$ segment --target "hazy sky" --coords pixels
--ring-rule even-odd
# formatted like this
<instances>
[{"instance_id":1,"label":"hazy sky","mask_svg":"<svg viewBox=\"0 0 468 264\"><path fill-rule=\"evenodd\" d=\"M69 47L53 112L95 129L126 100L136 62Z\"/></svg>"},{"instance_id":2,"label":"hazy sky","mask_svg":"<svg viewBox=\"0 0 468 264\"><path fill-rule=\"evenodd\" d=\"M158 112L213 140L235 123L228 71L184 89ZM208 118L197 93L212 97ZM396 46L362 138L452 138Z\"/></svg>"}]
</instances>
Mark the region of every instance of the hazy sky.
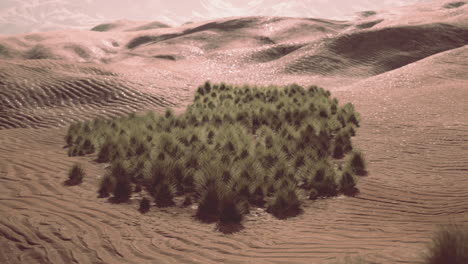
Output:
<instances>
[{"instance_id":1,"label":"hazy sky","mask_svg":"<svg viewBox=\"0 0 468 264\"><path fill-rule=\"evenodd\" d=\"M292 16L339 19L345 19L359 11L381 9L393 6L404 5L426 0L302 0L172 0L0 0L0 34L9 34L33 31L41 31L67 27L87 28L99 23L120 19L158 21L173 25L177 25L189 21L197 21L223 17L236 16L268 15L275 16Z\"/></svg>"}]
</instances>

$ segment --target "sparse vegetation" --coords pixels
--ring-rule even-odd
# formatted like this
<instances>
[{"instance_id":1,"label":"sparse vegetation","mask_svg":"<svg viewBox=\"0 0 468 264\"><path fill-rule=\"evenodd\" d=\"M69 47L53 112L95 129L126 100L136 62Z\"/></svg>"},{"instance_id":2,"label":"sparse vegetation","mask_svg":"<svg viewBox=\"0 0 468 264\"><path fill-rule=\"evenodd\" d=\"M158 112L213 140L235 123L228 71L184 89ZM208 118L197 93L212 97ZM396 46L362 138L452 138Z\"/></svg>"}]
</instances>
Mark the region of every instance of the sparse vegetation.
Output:
<instances>
[{"instance_id":1,"label":"sparse vegetation","mask_svg":"<svg viewBox=\"0 0 468 264\"><path fill-rule=\"evenodd\" d=\"M463 264L468 263L468 230L465 226L453 224L441 227L434 235L432 240L432 244L429 246L425 261L426 264Z\"/></svg>"},{"instance_id":2,"label":"sparse vegetation","mask_svg":"<svg viewBox=\"0 0 468 264\"><path fill-rule=\"evenodd\" d=\"M114 24L110 24L106 23L108 24L101 24L96 26L91 29L91 31L98 31L103 32L111 30L111 29L116 27L116 25Z\"/></svg>"},{"instance_id":3,"label":"sparse vegetation","mask_svg":"<svg viewBox=\"0 0 468 264\"><path fill-rule=\"evenodd\" d=\"M368 11L365 11L361 12L361 15L364 17L368 17L378 14L374 11L370 11L372 10Z\"/></svg>"},{"instance_id":4,"label":"sparse vegetation","mask_svg":"<svg viewBox=\"0 0 468 264\"><path fill-rule=\"evenodd\" d=\"M115 185L112 190L113 196L113 200L118 203L120 203L128 201L132 192L132 187L131 187L129 171L123 161L118 160L112 164L111 172L110 173L111 177L115 180Z\"/></svg>"},{"instance_id":5,"label":"sparse vegetation","mask_svg":"<svg viewBox=\"0 0 468 264\"><path fill-rule=\"evenodd\" d=\"M139 211L143 214L146 213L150 210L150 200L145 197L140 201Z\"/></svg>"},{"instance_id":6,"label":"sparse vegetation","mask_svg":"<svg viewBox=\"0 0 468 264\"><path fill-rule=\"evenodd\" d=\"M97 153L97 162L110 162L108 171L101 181L98 192L100 197L108 197L111 193L115 202L126 202L134 190L143 189L152 195L157 207L174 206L174 196L185 196L184 207L195 202L198 206L196 217L205 222L218 222L220 231L227 232L239 229L244 215L254 206L266 208L268 212L281 219L297 215L302 212L302 198L316 199L350 192L356 188L355 174L362 174L366 168L362 153L353 150L351 139L359 125L359 115L352 104L340 106L336 98L331 98L330 92L315 86L304 88L295 84L284 87L256 87L248 86L236 87L222 83L213 85L208 82L197 88L193 102L183 114L177 115L170 109L161 115L151 112L141 115L132 114L128 116L107 120L98 119L72 124L65 138L71 156Z\"/></svg>"},{"instance_id":7,"label":"sparse vegetation","mask_svg":"<svg viewBox=\"0 0 468 264\"><path fill-rule=\"evenodd\" d=\"M459 1L455 2L451 2L444 5L444 8L449 9L457 8L462 6L466 4L466 2L462 1Z\"/></svg>"},{"instance_id":8,"label":"sparse vegetation","mask_svg":"<svg viewBox=\"0 0 468 264\"><path fill-rule=\"evenodd\" d=\"M76 185L80 184L85 176L85 173L81 165L79 164L75 164L70 170L68 176L69 174L68 180L64 183L67 185Z\"/></svg>"},{"instance_id":9,"label":"sparse vegetation","mask_svg":"<svg viewBox=\"0 0 468 264\"><path fill-rule=\"evenodd\" d=\"M348 158L347 165L349 169L357 175L361 175L362 176L367 174L367 167L364 155L361 151L356 150L351 153Z\"/></svg>"}]
</instances>

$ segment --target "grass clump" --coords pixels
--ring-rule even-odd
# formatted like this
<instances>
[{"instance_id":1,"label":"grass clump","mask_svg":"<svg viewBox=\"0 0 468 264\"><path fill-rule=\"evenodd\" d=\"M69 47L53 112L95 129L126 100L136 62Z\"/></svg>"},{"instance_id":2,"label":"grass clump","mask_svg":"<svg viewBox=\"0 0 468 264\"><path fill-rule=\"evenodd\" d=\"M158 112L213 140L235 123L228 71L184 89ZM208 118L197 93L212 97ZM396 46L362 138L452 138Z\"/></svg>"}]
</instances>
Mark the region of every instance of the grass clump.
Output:
<instances>
[{"instance_id":1,"label":"grass clump","mask_svg":"<svg viewBox=\"0 0 468 264\"><path fill-rule=\"evenodd\" d=\"M78 185L78 184L82 183L84 176L85 178L85 174L84 170L80 164L75 164L70 170L68 174L68 180L64 183L67 185Z\"/></svg>"},{"instance_id":2,"label":"grass clump","mask_svg":"<svg viewBox=\"0 0 468 264\"><path fill-rule=\"evenodd\" d=\"M115 184L112 190L113 197L113 201L117 203L122 203L128 201L132 192L132 187L131 185L129 172L124 163L120 160L112 164L110 175L114 180Z\"/></svg>"},{"instance_id":3,"label":"grass clump","mask_svg":"<svg viewBox=\"0 0 468 264\"><path fill-rule=\"evenodd\" d=\"M220 201L220 197L219 192L216 187L214 182L207 184L206 188L202 194L200 198L198 208L196 213L196 217L202 221L208 223L215 222L219 219Z\"/></svg>"},{"instance_id":4,"label":"grass clump","mask_svg":"<svg viewBox=\"0 0 468 264\"><path fill-rule=\"evenodd\" d=\"M103 32L108 31L116 27L116 25L114 24L107 23L105 24L101 24L96 26L91 29L91 31L96 31Z\"/></svg>"},{"instance_id":5,"label":"grass clump","mask_svg":"<svg viewBox=\"0 0 468 264\"><path fill-rule=\"evenodd\" d=\"M459 1L455 2L451 2L444 5L443 7L447 9L451 9L460 7L466 4L466 2L462 1Z\"/></svg>"},{"instance_id":6,"label":"grass clump","mask_svg":"<svg viewBox=\"0 0 468 264\"><path fill-rule=\"evenodd\" d=\"M468 229L461 225L451 224L447 226L440 227L438 231L434 234L431 245L428 247L428 251L426 255L425 262L427 264L463 264L468 263Z\"/></svg>"},{"instance_id":7,"label":"grass clump","mask_svg":"<svg viewBox=\"0 0 468 264\"><path fill-rule=\"evenodd\" d=\"M278 190L272 203L268 204L267 212L271 213L276 217L280 219L284 219L290 217L296 216L302 212L301 203L299 199L295 187L288 187L285 189Z\"/></svg>"},{"instance_id":8,"label":"grass clump","mask_svg":"<svg viewBox=\"0 0 468 264\"><path fill-rule=\"evenodd\" d=\"M65 137L70 157L97 153L96 161L110 163L107 173L102 180L98 191L100 198L112 195L115 202L126 202L134 189L141 189L151 194L158 207L173 206L176 195L186 197L185 207L193 203L198 206L196 216L201 221L211 223L217 222L220 230L224 232L239 230L244 215L253 207L265 207L268 212L281 219L294 216L300 213L303 196L313 199L347 193L355 187L354 175L365 171L365 162L360 163L351 158L341 162L341 158L356 155L351 140L360 124L360 117L352 104L340 105L336 98L332 98L330 92L316 86L304 87L295 84L281 87L236 86L206 82L196 90L193 102L183 114L175 114L171 108L162 113L133 114L108 120L98 119L72 124ZM344 162L349 164L343 171L339 165Z\"/></svg>"},{"instance_id":9,"label":"grass clump","mask_svg":"<svg viewBox=\"0 0 468 264\"><path fill-rule=\"evenodd\" d=\"M142 214L147 213L150 209L150 200L147 198L145 197L140 201L139 210Z\"/></svg>"},{"instance_id":10,"label":"grass clump","mask_svg":"<svg viewBox=\"0 0 468 264\"><path fill-rule=\"evenodd\" d=\"M347 161L347 165L350 169L351 171L357 175L363 176L367 174L367 164L364 155L361 151L356 150L351 153L350 154Z\"/></svg>"}]
</instances>

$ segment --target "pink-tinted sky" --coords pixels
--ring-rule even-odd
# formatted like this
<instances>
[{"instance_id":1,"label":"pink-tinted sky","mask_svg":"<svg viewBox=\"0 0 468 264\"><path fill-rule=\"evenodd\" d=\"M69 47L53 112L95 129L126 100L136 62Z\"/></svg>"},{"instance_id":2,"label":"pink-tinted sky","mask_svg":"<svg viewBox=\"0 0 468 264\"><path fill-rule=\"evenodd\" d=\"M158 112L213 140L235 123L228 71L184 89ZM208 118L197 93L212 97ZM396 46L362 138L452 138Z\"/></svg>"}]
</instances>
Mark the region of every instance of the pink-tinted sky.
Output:
<instances>
[{"instance_id":1,"label":"pink-tinted sky","mask_svg":"<svg viewBox=\"0 0 468 264\"><path fill-rule=\"evenodd\" d=\"M87 28L100 23L120 19L152 21L156 20L174 26L189 21L197 21L230 16L251 16L256 15L279 16L311 17L320 18L345 19L360 11L382 9L394 6L399 6L427 0L331 0L288 0L284 1L278 0L0 0L0 34L11 34L35 31L43 31L69 27L82 28Z\"/></svg>"}]
</instances>

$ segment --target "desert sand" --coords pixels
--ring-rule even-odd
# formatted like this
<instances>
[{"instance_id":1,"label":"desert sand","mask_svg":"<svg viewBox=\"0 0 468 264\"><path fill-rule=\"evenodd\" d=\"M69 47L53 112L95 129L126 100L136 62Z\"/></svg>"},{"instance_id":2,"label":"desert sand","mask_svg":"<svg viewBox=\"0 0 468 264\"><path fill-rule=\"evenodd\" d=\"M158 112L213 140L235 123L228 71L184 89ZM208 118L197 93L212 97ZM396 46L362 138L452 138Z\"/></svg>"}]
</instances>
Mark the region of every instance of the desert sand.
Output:
<instances>
[{"instance_id":1,"label":"desert sand","mask_svg":"<svg viewBox=\"0 0 468 264\"><path fill-rule=\"evenodd\" d=\"M153 22L117 21L108 31L70 30L0 37L0 263L336 263L348 256L359 256L371 263L416 263L420 261L433 232L438 225L451 222L468 223L468 17L468 4L454 8L443 7L450 2L437 0L393 9L360 13L353 21L339 21L304 18L269 17L234 17L170 27ZM97 185L105 170L104 165L93 162L94 156L68 157L63 138L70 123L99 116L110 117L137 111L154 110L160 112L169 107L182 111L191 101L196 87L207 80L237 84L316 84L329 90L343 103L352 102L363 119L353 143L366 153L369 164L369 175L359 179L359 196L306 201L304 214L287 220L279 220L262 210L252 211L244 221L245 230L228 236L214 230L214 225L201 223L193 218L195 210L172 207L165 209L154 208L144 216L137 211L139 197L135 195L129 204L117 205L97 198ZM87 176L81 185L70 187L63 184L70 168L76 161L84 165Z\"/></svg>"}]
</instances>

